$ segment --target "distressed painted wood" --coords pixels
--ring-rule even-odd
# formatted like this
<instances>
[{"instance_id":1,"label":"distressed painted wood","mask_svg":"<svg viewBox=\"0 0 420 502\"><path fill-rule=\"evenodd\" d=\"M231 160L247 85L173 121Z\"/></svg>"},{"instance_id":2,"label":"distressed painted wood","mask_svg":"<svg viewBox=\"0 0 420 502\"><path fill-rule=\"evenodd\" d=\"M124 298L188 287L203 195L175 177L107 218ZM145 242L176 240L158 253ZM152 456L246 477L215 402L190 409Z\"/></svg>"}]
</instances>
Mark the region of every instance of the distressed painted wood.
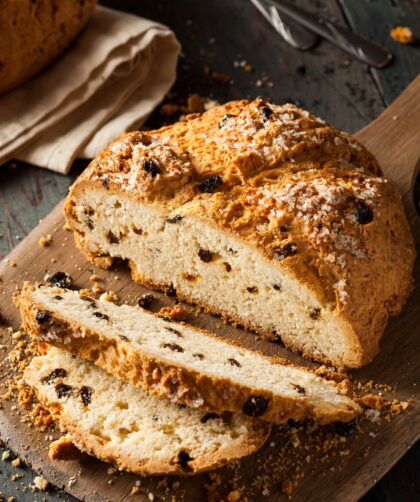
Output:
<instances>
[{"instance_id":1,"label":"distressed painted wood","mask_svg":"<svg viewBox=\"0 0 420 502\"><path fill-rule=\"evenodd\" d=\"M268 95L275 100L292 99L344 129L353 132L372 120L382 109L383 102L392 100L419 70L418 47L399 47L388 37L389 27L397 24L412 25L419 21L418 0L391 1L345 0L299 0L299 4L345 25L349 21L354 28L372 37L385 42L393 52L398 51L397 66L373 74L327 42L321 42L313 53L300 53L287 46L246 0L208 0L200 2L185 0L174 2L150 0L108 0L101 3L156 19L170 25L175 31L183 44L185 57L180 61L178 79L175 89L178 98L182 101L191 93L211 96L221 101L245 96ZM5 255L63 198L71 181L83 167L84 162L78 162L70 176L61 176L21 164L0 168L0 257ZM415 487L412 482L416 478L420 448L418 447L371 491L366 501L387 500L391 501L414 500ZM0 462L0 490L21 500L41 500L41 495L16 493L21 481L30 482L35 475L28 469L15 469L7 462ZM235 82L229 86L223 86L202 75L202 67L206 64L213 70L228 73ZM253 65L255 72L249 73L234 66L234 62L243 60ZM275 86L256 87L256 82L262 78L265 73ZM70 496L49 494L47 501L73 500ZM164 118L157 113L150 119L153 126L159 126ZM24 478L16 483L9 478L17 472L24 474ZM400 59L408 54L410 58L401 63ZM379 93L376 85L379 80L381 84ZM369 8L368 17L363 13Z\"/></svg>"},{"instance_id":2,"label":"distressed painted wood","mask_svg":"<svg viewBox=\"0 0 420 502\"><path fill-rule=\"evenodd\" d=\"M420 35L420 0L384 0L380 1L362 0L357 1L351 0L338 0L351 28L377 41L390 50L393 55L393 60L390 65L382 70L372 68L371 72L377 84L385 105L389 105L403 90L406 86L407 82L412 80L419 74L420 64L420 54L418 42L412 45L403 45L396 42L390 36L390 30L396 26L409 26L418 39Z\"/></svg>"}]
</instances>

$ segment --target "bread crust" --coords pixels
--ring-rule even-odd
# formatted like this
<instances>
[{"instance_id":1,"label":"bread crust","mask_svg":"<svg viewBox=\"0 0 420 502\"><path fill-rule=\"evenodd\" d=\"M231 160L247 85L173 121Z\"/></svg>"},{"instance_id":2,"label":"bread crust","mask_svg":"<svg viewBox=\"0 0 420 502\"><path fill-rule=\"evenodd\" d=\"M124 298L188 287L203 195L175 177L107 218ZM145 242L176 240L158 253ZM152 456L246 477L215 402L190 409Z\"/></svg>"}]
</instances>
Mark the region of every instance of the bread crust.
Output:
<instances>
[{"instance_id":1,"label":"bread crust","mask_svg":"<svg viewBox=\"0 0 420 502\"><path fill-rule=\"evenodd\" d=\"M64 349L92 362L118 378L143 388L153 395L160 396L192 406L210 410L241 412L248 401L257 396L264 398L268 404L266 409L258 418L282 425L289 419L313 418L322 425L336 421L349 421L359 414L360 408L350 397L340 407L325 403L322 408L311 403L304 397L287 397L259 388L233 381L227 377L213 376L183 366L135 349L128 341L108 337L105 333L87 328L65 318L56 312L50 312L51 317L48 325L40 325L36 320L36 313L46 307L38 303L32 294L36 286L26 282L17 300L22 320L22 328L38 340ZM216 335L194 327L198 334L217 339ZM284 360L267 357L267 361L277 364L292 364ZM338 394L344 395L333 381L328 384L337 387ZM228 343L239 348L232 340L223 340ZM84 336L73 336L82 332Z\"/></svg>"},{"instance_id":2,"label":"bread crust","mask_svg":"<svg viewBox=\"0 0 420 502\"><path fill-rule=\"evenodd\" d=\"M196 219L244 242L275 266L291 275L303 287L309 289L325 309L333 313L340 322L342 333L351 348L341 360L331 360L326 355L304 352L305 356L340 366L359 367L369 363L379 350L379 342L390 316L399 314L412 288L412 272L415 255L414 242L405 215L401 197L394 183L383 178L375 158L357 141L293 105L276 106L262 99L231 102L200 115L193 115L187 121L146 133L133 132L122 135L92 162L71 188L64 210L67 222L74 232L77 246L97 266L110 266L112 258L98 252L86 226L77 217L74 210L82 193L99 190L106 194L126 197L159 209L163 212ZM245 318L238 319L211 304L201 301L198 306L251 329L269 339L272 335ZM152 159L159 163L159 173L153 177L138 167L143 159ZM159 288L164 287L141 275L132 262L133 278L140 283ZM222 180L213 191L201 193L202 183L215 178ZM297 250L293 255L278 259L275 251L291 245ZM190 301L189 295L177 287L178 297ZM301 347L283 340L293 350L302 351ZM263 118L266 109L271 109L269 119Z\"/></svg>"},{"instance_id":3,"label":"bread crust","mask_svg":"<svg viewBox=\"0 0 420 502\"><path fill-rule=\"evenodd\" d=\"M0 94L12 89L35 75L50 63L64 51L85 25L90 17L96 4L96 0L86 0L82 2L74 0L62 0L58 1L46 0L14 0L0 2L0 56Z\"/></svg>"}]
</instances>

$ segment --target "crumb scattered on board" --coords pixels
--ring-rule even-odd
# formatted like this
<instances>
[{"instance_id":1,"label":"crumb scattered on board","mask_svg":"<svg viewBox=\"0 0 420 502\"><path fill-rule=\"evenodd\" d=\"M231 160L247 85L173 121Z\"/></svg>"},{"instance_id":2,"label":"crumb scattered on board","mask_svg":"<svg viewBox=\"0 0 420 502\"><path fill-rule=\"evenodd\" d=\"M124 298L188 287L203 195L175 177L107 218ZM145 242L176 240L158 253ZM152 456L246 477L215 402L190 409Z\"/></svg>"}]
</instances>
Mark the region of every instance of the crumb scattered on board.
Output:
<instances>
[{"instance_id":1,"label":"crumb scattered on board","mask_svg":"<svg viewBox=\"0 0 420 502\"><path fill-rule=\"evenodd\" d=\"M98 298L101 300L114 303L117 304L119 301L120 300L118 295L114 292L112 291L108 291L101 294L102 295Z\"/></svg>"},{"instance_id":2,"label":"crumb scattered on board","mask_svg":"<svg viewBox=\"0 0 420 502\"><path fill-rule=\"evenodd\" d=\"M186 309L180 304L175 304L177 305L171 306L163 307L159 310L158 315L166 319L173 321L184 321L188 318L188 313Z\"/></svg>"},{"instance_id":3,"label":"crumb scattered on board","mask_svg":"<svg viewBox=\"0 0 420 502\"><path fill-rule=\"evenodd\" d=\"M393 28L390 33L391 37L397 42L401 44L410 44L414 42L415 38L411 28L404 26L398 26L394 28Z\"/></svg>"},{"instance_id":4,"label":"crumb scattered on board","mask_svg":"<svg viewBox=\"0 0 420 502\"><path fill-rule=\"evenodd\" d=\"M42 247L47 247L52 243L53 239L51 235L49 234L45 236L43 236L39 239L38 244Z\"/></svg>"},{"instance_id":5,"label":"crumb scattered on board","mask_svg":"<svg viewBox=\"0 0 420 502\"><path fill-rule=\"evenodd\" d=\"M36 476L34 479L34 486L37 490L42 491L46 491L49 485L48 481L42 476Z\"/></svg>"}]
</instances>

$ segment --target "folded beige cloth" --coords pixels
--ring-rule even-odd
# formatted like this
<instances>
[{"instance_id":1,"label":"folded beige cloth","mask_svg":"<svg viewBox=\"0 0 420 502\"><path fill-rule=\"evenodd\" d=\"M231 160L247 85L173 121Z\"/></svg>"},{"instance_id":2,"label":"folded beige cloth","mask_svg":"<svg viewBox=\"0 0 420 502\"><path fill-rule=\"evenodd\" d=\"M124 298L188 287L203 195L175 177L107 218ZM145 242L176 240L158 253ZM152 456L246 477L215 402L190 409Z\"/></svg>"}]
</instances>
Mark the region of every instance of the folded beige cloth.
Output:
<instances>
[{"instance_id":1,"label":"folded beige cloth","mask_svg":"<svg viewBox=\"0 0 420 502\"><path fill-rule=\"evenodd\" d=\"M166 27L150 20L102 7L97 7L88 25L70 49L46 71L16 89L0 97L0 164L12 158L21 160L62 173L67 173L75 157L94 157L121 132L140 127L152 111L172 86L176 76L176 67L180 46L173 33Z\"/></svg>"}]
</instances>

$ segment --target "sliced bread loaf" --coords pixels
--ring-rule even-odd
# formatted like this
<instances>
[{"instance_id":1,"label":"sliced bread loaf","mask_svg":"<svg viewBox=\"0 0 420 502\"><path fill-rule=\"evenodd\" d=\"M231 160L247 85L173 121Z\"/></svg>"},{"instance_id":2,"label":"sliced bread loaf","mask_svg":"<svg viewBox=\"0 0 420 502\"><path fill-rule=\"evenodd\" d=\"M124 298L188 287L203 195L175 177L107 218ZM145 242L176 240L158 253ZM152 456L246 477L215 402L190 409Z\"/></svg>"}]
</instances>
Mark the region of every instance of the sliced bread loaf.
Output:
<instances>
[{"instance_id":1,"label":"sliced bread loaf","mask_svg":"<svg viewBox=\"0 0 420 502\"><path fill-rule=\"evenodd\" d=\"M165 399L152 396L143 390L114 378L99 368L58 348L52 347L45 355L33 358L24 374L25 382L34 388L40 401L52 414L62 431L69 433L74 444L81 450L126 470L139 474L151 474L166 473L191 474L213 468L251 453L260 448L268 436L269 426L264 422L238 414L223 414L218 416L171 403Z\"/></svg>"},{"instance_id":2,"label":"sliced bread loaf","mask_svg":"<svg viewBox=\"0 0 420 502\"><path fill-rule=\"evenodd\" d=\"M96 364L120 379L126 380L151 392L192 406L224 411L240 412L276 423L283 423L289 419L313 418L322 423L351 420L359 411L359 406L351 399L342 393L336 384L316 376L311 371L288 364L284 361L269 358L204 331L185 324L168 321L137 307L125 305L120 306L81 295L77 292L53 287L34 286L26 282L18 300L24 329L37 339L66 349Z\"/></svg>"},{"instance_id":3,"label":"sliced bread loaf","mask_svg":"<svg viewBox=\"0 0 420 502\"><path fill-rule=\"evenodd\" d=\"M115 257L127 258L135 280L163 290L169 287L182 299L194 303L271 339L279 338L289 347L311 358L341 366L358 367L370 361L376 353L389 316L399 312L411 288L414 247L398 190L392 182L382 177L376 159L357 141L293 105L278 106L263 99L230 102L158 131L125 133L99 155L73 185L65 205L66 222L74 230L77 244L87 257L99 266L109 266Z\"/></svg>"}]
</instances>

